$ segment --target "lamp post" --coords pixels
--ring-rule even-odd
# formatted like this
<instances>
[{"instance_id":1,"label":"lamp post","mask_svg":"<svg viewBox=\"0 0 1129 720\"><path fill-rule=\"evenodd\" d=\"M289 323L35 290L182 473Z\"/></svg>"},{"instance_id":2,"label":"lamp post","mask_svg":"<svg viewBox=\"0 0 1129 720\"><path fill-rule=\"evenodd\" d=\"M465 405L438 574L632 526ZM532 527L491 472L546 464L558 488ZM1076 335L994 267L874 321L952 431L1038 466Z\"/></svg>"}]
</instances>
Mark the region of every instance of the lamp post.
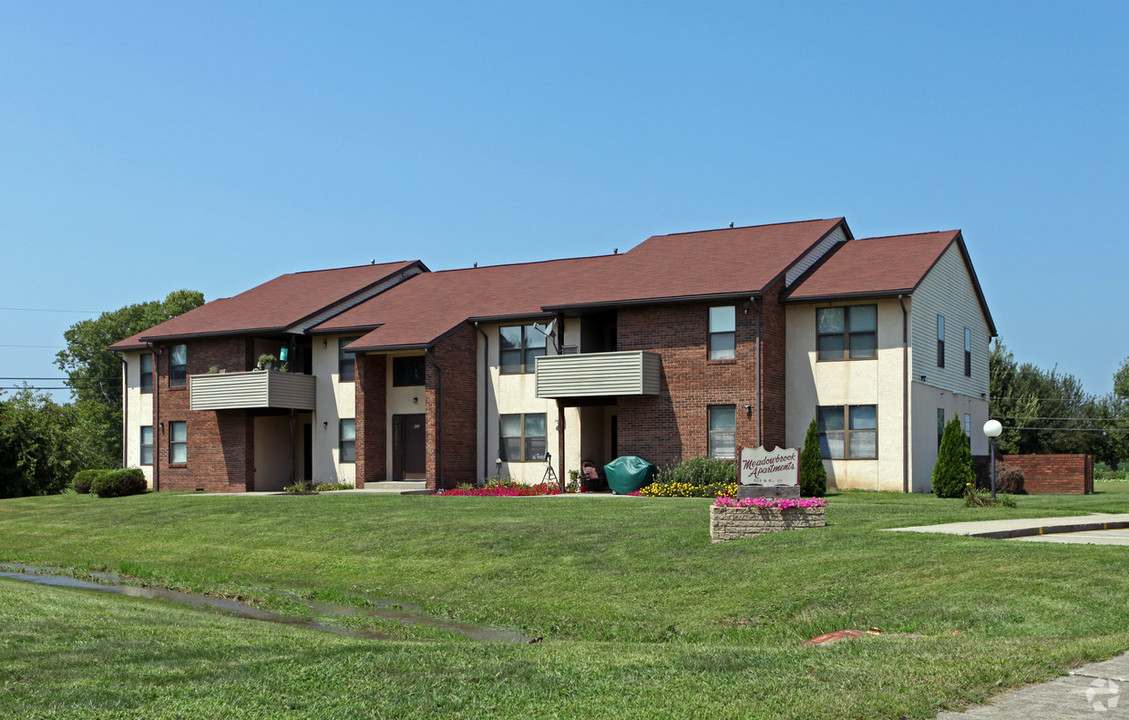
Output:
<instances>
[{"instance_id":1,"label":"lamp post","mask_svg":"<svg viewBox=\"0 0 1129 720\"><path fill-rule=\"evenodd\" d=\"M984 423L983 430L984 434L989 438L990 442L991 468L991 494L992 498L996 498L996 489L995 444L996 438L1001 435L1003 428L999 421L992 419Z\"/></svg>"}]
</instances>

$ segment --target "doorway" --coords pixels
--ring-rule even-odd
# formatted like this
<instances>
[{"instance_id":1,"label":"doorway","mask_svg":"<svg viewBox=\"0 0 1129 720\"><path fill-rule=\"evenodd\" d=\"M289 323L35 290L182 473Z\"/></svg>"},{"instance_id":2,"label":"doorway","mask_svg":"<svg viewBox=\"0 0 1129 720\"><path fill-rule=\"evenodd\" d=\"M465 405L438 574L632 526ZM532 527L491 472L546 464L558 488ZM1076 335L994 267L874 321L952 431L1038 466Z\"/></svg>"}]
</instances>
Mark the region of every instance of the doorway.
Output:
<instances>
[{"instance_id":1,"label":"doorway","mask_svg":"<svg viewBox=\"0 0 1129 720\"><path fill-rule=\"evenodd\" d=\"M426 478L426 414L421 414L392 415L392 480L417 480Z\"/></svg>"}]
</instances>

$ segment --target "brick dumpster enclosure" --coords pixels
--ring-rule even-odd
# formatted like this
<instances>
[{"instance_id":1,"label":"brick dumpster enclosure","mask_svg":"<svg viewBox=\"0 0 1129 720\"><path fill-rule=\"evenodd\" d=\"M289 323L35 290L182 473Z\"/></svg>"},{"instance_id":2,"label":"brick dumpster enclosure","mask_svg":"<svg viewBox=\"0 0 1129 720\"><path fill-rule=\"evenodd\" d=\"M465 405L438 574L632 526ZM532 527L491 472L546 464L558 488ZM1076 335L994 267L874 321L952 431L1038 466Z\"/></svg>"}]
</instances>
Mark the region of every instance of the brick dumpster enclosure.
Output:
<instances>
[{"instance_id":1,"label":"brick dumpster enclosure","mask_svg":"<svg viewBox=\"0 0 1129 720\"><path fill-rule=\"evenodd\" d=\"M729 540L745 538L786 530L819 527L825 526L825 507L793 507L782 509L750 507L724 507L710 506L710 523L711 541L715 543Z\"/></svg>"},{"instance_id":2,"label":"brick dumpster enclosure","mask_svg":"<svg viewBox=\"0 0 1129 720\"><path fill-rule=\"evenodd\" d=\"M1029 455L1005 455L999 456L1004 464L1019 468L1024 472L1024 487L1029 494L1093 494L1093 455Z\"/></svg>"}]
</instances>

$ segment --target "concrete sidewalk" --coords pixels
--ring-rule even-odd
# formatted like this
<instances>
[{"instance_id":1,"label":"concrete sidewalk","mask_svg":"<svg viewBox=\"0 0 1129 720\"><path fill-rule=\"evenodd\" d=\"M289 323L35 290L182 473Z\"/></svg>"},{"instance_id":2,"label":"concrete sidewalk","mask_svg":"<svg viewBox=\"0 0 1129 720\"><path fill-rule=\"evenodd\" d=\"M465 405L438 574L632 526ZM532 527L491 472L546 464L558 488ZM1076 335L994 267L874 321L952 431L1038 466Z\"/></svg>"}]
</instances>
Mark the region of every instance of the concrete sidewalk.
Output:
<instances>
[{"instance_id":1,"label":"concrete sidewalk","mask_svg":"<svg viewBox=\"0 0 1129 720\"><path fill-rule=\"evenodd\" d=\"M1001 539L1013 539L1043 537L1048 541L1054 541L1053 536L1071 533L1092 533L1096 531L1119 530L1129 528L1129 513L1113 514L1098 513L1082 516L1014 519L955 523L887 529L888 531L901 532L939 533ZM1129 539L1122 533L1117 533L1123 541L1103 542L1093 541L1097 544L1129 544Z\"/></svg>"},{"instance_id":2,"label":"concrete sidewalk","mask_svg":"<svg viewBox=\"0 0 1129 720\"><path fill-rule=\"evenodd\" d=\"M1129 680L1129 652L1108 660L1076 668L1069 675L1046 682L1021 688L998 696L988 704L975 707L963 712L946 712L937 716L938 720L1073 720L1101 718L1129 718L1129 698L1121 698L1121 687L1129 694L1129 685L1121 685Z\"/></svg>"}]
</instances>

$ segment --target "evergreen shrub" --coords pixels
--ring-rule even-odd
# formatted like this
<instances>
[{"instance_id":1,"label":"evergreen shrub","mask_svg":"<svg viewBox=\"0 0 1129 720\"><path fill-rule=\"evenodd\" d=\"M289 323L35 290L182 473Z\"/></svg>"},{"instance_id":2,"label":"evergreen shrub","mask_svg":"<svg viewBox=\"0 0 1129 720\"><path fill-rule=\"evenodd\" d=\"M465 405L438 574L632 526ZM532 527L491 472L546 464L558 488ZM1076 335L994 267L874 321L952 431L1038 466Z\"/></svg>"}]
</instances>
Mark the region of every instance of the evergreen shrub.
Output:
<instances>
[{"instance_id":1,"label":"evergreen shrub","mask_svg":"<svg viewBox=\"0 0 1129 720\"><path fill-rule=\"evenodd\" d=\"M108 469L90 469L79 471L72 480L71 487L76 493L83 494L89 494L91 491L91 487L95 480L110 472L114 472L114 470Z\"/></svg>"},{"instance_id":2,"label":"evergreen shrub","mask_svg":"<svg viewBox=\"0 0 1129 720\"><path fill-rule=\"evenodd\" d=\"M813 418L806 433L800 455L800 483L801 495L807 497L822 497L826 494L827 478L826 469L823 465L816 420Z\"/></svg>"},{"instance_id":3,"label":"evergreen shrub","mask_svg":"<svg viewBox=\"0 0 1129 720\"><path fill-rule=\"evenodd\" d=\"M941 444L931 478L934 493L941 498L958 498L963 496L967 485L976 483L968 437L964 433L959 420L955 417L945 426L942 436Z\"/></svg>"},{"instance_id":4,"label":"evergreen shrub","mask_svg":"<svg viewBox=\"0 0 1129 720\"><path fill-rule=\"evenodd\" d=\"M145 493L147 489L147 484L142 470L138 468L106 471L92 482L90 489L91 493L101 498L120 497Z\"/></svg>"}]
</instances>

